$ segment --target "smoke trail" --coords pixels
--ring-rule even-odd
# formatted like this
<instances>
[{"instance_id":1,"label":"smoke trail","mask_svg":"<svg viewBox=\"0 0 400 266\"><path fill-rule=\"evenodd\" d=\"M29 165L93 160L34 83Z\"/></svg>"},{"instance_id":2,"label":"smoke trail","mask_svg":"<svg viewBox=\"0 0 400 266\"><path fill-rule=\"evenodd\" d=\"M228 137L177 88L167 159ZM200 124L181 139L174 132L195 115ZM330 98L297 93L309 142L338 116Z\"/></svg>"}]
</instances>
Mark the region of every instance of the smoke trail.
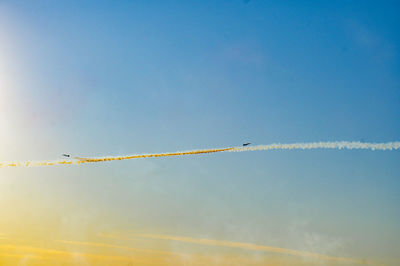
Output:
<instances>
[{"instance_id":1,"label":"smoke trail","mask_svg":"<svg viewBox=\"0 0 400 266\"><path fill-rule=\"evenodd\" d=\"M161 153L132 155L111 157L85 158L77 158L77 160L42 161L11 162L7 163L0 163L0 168L9 167L33 167L42 166L65 165L76 165L85 163L89 163L113 161L125 160L142 158L161 157L178 156L202 154L222 152L237 152L252 151L275 150L293 150L298 149L302 150L315 149L349 149L378 150L396 150L400 149L400 142L373 143L353 142L342 141L340 142L317 142L305 143L283 144L278 144L262 145L246 147L232 147L212 149L196 150L180 152Z\"/></svg>"},{"instance_id":2,"label":"smoke trail","mask_svg":"<svg viewBox=\"0 0 400 266\"><path fill-rule=\"evenodd\" d=\"M319 142L305 143L283 144L278 144L262 145L246 147L235 147L230 149L230 151L239 151L237 152L246 151L250 151L273 150L288 150L299 149L303 150L314 149L353 149L376 150L395 150L400 149L400 142L375 143L352 142L344 141L338 142Z\"/></svg>"}]
</instances>

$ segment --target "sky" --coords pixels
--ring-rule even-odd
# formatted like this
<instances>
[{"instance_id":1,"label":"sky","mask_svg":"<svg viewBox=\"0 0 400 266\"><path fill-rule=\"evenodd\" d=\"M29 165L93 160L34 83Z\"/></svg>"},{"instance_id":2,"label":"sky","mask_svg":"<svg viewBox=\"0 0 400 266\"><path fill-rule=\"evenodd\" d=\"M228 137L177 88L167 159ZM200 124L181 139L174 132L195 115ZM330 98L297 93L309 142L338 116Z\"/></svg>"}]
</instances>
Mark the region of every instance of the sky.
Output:
<instances>
[{"instance_id":1,"label":"sky","mask_svg":"<svg viewBox=\"0 0 400 266\"><path fill-rule=\"evenodd\" d=\"M346 140L351 141L384 142L400 140L400 5L395 1L285 1L152 1L48 1L2 0L0 7L0 161L59 159L64 152L78 156L106 156L239 146L245 142L259 144ZM103 264L118 263L122 264L257 265L349 265L358 264L399 265L400 227L400 168L398 151L334 150L310 150L306 151L265 151L242 153L223 153L167 158L155 158L70 166L0 169L0 262L6 265Z\"/></svg>"}]
</instances>

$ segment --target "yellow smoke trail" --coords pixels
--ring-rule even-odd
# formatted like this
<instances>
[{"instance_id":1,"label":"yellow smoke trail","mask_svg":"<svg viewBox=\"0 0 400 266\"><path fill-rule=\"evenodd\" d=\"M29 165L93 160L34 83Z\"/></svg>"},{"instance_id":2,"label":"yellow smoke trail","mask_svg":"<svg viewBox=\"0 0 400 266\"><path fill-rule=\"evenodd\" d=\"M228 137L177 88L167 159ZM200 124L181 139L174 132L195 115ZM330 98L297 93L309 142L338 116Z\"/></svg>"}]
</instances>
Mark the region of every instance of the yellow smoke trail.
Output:
<instances>
[{"instance_id":1,"label":"yellow smoke trail","mask_svg":"<svg viewBox=\"0 0 400 266\"><path fill-rule=\"evenodd\" d=\"M0 168L9 167L32 167L41 166L64 165L76 165L84 163L92 163L99 162L116 161L134 159L142 158L161 157L178 156L204 154L222 152L236 152L251 151L274 150L291 150L298 149L302 150L315 149L349 149L378 150L396 150L400 149L400 142L371 143L340 141L341 142L318 142L304 143L282 144L278 144L262 145L246 147L233 147L210 149L186 151L182 152L159 153L151 154L145 154L109 157L87 158L77 158L77 160L42 161L11 162L7 163L0 163Z\"/></svg>"}]
</instances>

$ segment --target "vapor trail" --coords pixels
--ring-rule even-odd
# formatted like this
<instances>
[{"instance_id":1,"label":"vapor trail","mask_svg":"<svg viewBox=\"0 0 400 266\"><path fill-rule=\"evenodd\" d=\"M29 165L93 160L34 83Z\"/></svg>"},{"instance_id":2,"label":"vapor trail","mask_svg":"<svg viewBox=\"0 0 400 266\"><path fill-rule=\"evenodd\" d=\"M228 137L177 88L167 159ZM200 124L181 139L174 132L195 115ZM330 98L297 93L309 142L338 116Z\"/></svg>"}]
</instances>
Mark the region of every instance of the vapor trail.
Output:
<instances>
[{"instance_id":1,"label":"vapor trail","mask_svg":"<svg viewBox=\"0 0 400 266\"><path fill-rule=\"evenodd\" d=\"M245 147L233 147L210 149L196 150L180 152L161 153L132 155L111 157L79 158L76 160L40 161L34 161L16 162L0 163L0 168L9 167L34 167L41 166L64 165L76 165L86 163L90 163L125 160L142 158L159 157L179 156L211 153L224 152L237 152L252 151L275 150L294 150L298 149L302 150L317 149L348 149L378 150L396 150L400 149L400 141L393 142L377 143L355 142L339 141L337 142L318 142L304 143L282 144L274 144Z\"/></svg>"}]
</instances>

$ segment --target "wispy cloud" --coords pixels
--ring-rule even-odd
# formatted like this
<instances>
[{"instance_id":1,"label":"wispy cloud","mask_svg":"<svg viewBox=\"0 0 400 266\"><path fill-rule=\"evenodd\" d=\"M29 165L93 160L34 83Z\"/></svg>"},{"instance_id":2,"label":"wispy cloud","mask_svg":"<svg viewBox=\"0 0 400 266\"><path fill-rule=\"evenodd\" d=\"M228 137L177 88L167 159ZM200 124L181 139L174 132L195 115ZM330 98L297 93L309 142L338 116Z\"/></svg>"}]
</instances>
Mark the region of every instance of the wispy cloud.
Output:
<instances>
[{"instance_id":1,"label":"wispy cloud","mask_svg":"<svg viewBox=\"0 0 400 266\"><path fill-rule=\"evenodd\" d=\"M206 239L200 239L188 237L184 237L164 235L143 234L139 234L138 237L154 239L176 241L203 245L221 247L227 247L258 251L262 251L298 256L305 257L309 257L317 259L356 264L369 264L362 260L349 258L329 256L321 254L314 253L303 251L296 250L277 247L267 246L243 242L236 242L216 240Z\"/></svg>"},{"instance_id":2,"label":"wispy cloud","mask_svg":"<svg viewBox=\"0 0 400 266\"><path fill-rule=\"evenodd\" d=\"M41 260L48 259L48 257L38 255L24 254L6 253L0 252L0 258L4 257L17 258L24 259L22 258L35 259L39 259Z\"/></svg>"},{"instance_id":3,"label":"wispy cloud","mask_svg":"<svg viewBox=\"0 0 400 266\"><path fill-rule=\"evenodd\" d=\"M13 255L9 252L16 252L15 256L18 256L22 254L25 258L27 253L30 256L34 256L34 258L41 259L48 259L56 257L72 258L81 257L98 260L124 261L128 262L132 261L132 257L124 256L104 255L88 253L74 252L70 252L61 250L42 248L29 246L17 245L0 245L0 250L7 251L6 255L9 256Z\"/></svg>"},{"instance_id":4,"label":"wispy cloud","mask_svg":"<svg viewBox=\"0 0 400 266\"><path fill-rule=\"evenodd\" d=\"M125 246L109 244L108 243L90 242L73 241L61 240L59 240L55 241L61 243L65 244L76 245L94 247L101 247L108 248L119 249L137 252L146 253L154 253L166 255L177 255L176 253L163 251L158 251L146 249L142 249Z\"/></svg>"},{"instance_id":5,"label":"wispy cloud","mask_svg":"<svg viewBox=\"0 0 400 266\"><path fill-rule=\"evenodd\" d=\"M247 254L239 252L225 253L214 252L205 254L198 251L191 251L187 250L184 252L172 252L164 250L159 250L160 246L158 242L155 249L144 249L122 245L116 245L111 243L97 242L89 242L65 240L56 240L57 248L46 248L27 245L16 245L12 244L0 245L0 264L5 261L17 262L21 264L29 264L31 259L39 260L40 265L68 264L87 264L104 265L125 263L139 265L267 265L316 265L369 264L360 260L349 258L336 257L296 250L254 244L250 243L226 241L164 235L144 234L134 235L134 239L142 239L149 244L148 240L164 241L164 240L218 247L224 247L256 251L261 251L292 256L275 256L255 254ZM126 240L132 239L132 237L111 235L102 235L107 238ZM300 257L308 257L313 260L305 260ZM90 252L86 252L86 248L90 248ZM71 248L66 246L75 246Z\"/></svg>"},{"instance_id":6,"label":"wispy cloud","mask_svg":"<svg viewBox=\"0 0 400 266\"><path fill-rule=\"evenodd\" d=\"M5 235L5 234L0 233L0 240L7 240L8 239Z\"/></svg>"}]
</instances>

